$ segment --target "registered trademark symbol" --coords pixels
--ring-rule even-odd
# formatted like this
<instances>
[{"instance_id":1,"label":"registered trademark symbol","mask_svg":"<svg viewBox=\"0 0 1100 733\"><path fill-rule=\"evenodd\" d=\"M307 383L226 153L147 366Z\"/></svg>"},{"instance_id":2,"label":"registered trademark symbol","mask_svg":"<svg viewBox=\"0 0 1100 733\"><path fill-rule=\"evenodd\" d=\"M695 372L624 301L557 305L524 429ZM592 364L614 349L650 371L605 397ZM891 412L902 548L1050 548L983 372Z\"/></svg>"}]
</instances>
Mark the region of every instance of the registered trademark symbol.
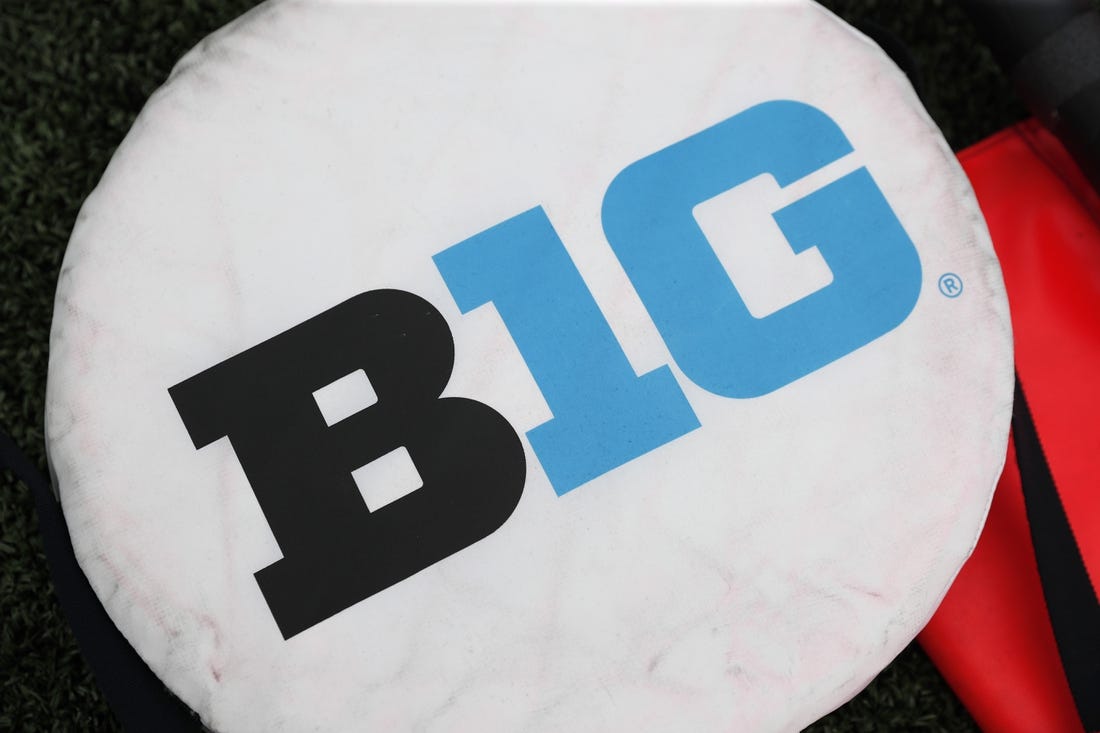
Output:
<instances>
[{"instance_id":1,"label":"registered trademark symbol","mask_svg":"<svg viewBox=\"0 0 1100 733\"><path fill-rule=\"evenodd\" d=\"M945 273L939 278L938 287L942 295L949 298L957 298L963 291L963 284L961 278L957 275L953 273Z\"/></svg>"}]
</instances>

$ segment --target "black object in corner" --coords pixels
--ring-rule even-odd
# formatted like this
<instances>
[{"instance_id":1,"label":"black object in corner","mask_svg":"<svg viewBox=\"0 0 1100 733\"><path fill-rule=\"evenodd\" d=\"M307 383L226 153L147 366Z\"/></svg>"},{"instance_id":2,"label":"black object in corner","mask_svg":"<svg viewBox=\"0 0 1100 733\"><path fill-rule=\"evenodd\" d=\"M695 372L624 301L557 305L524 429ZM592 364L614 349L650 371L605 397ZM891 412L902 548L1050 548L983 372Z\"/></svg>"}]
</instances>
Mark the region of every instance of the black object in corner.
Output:
<instances>
[{"instance_id":1,"label":"black object in corner","mask_svg":"<svg viewBox=\"0 0 1100 733\"><path fill-rule=\"evenodd\" d=\"M126 731L156 731L160 733L197 733L203 729L198 719L179 699L172 695L143 661L110 619L77 562L60 505L53 495L49 482L4 431L0 429L0 470L7 468L29 488L34 497L43 542L55 591L63 611L97 683L118 720Z\"/></svg>"},{"instance_id":2,"label":"black object in corner","mask_svg":"<svg viewBox=\"0 0 1100 733\"><path fill-rule=\"evenodd\" d=\"M1100 192L1100 14L1089 0L965 0L964 5L1001 66L1010 77L1018 93L1033 114L1055 133L1080 166L1096 190Z\"/></svg>"}]
</instances>

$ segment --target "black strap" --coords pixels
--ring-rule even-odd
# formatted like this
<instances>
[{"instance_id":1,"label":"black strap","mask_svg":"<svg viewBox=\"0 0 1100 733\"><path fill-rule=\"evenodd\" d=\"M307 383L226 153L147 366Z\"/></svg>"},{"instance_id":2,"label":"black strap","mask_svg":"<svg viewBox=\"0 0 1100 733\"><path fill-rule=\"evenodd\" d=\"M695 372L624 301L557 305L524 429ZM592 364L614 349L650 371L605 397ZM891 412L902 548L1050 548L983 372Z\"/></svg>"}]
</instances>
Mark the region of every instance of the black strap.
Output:
<instances>
[{"instance_id":1,"label":"black strap","mask_svg":"<svg viewBox=\"0 0 1100 733\"><path fill-rule=\"evenodd\" d=\"M6 433L0 429L0 470L10 469L16 478L28 486L33 495L39 519L39 525L55 591L80 648L111 708L124 729L131 731L157 731L161 733L195 733L203 728L189 709L166 689L126 640L108 616L76 561L65 521L59 504L52 493L49 482Z\"/></svg>"},{"instance_id":2,"label":"black strap","mask_svg":"<svg viewBox=\"0 0 1100 733\"><path fill-rule=\"evenodd\" d=\"M1056 134L1095 188L1100 191L1100 85L1100 14L1092 0L963 0L963 4L1030 111Z\"/></svg>"},{"instance_id":3,"label":"black strap","mask_svg":"<svg viewBox=\"0 0 1100 733\"><path fill-rule=\"evenodd\" d=\"M1100 602L1092 585L1056 487L1018 376L1012 422L1017 459L1028 520L1042 587L1057 646L1078 713L1086 731L1100 731Z\"/></svg>"}]
</instances>

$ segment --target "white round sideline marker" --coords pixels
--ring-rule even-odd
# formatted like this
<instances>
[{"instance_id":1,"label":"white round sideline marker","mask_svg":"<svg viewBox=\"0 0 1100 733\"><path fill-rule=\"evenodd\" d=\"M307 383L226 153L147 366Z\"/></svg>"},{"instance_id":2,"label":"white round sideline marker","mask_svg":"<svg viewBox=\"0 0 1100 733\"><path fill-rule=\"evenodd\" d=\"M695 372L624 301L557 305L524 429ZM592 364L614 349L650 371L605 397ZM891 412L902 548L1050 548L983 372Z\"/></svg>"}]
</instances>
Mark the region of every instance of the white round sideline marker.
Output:
<instances>
[{"instance_id":1,"label":"white round sideline marker","mask_svg":"<svg viewBox=\"0 0 1100 733\"><path fill-rule=\"evenodd\" d=\"M1012 395L1011 333L1001 275L968 182L899 70L871 43L813 4L552 6L319 4L267 3L199 45L150 101L80 214L58 284L47 399L48 450L79 562L114 621L156 673L215 731L774 731L799 729L857 693L924 625L975 542L1004 459Z\"/></svg>"}]
</instances>

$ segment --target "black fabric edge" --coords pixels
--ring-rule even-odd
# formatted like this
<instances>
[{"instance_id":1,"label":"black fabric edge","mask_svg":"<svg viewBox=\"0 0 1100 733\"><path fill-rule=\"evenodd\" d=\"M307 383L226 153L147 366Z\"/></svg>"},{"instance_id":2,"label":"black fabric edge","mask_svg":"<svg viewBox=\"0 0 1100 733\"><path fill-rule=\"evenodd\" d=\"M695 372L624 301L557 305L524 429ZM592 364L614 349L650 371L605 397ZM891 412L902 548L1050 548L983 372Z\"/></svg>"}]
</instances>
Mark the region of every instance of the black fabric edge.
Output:
<instances>
[{"instance_id":1,"label":"black fabric edge","mask_svg":"<svg viewBox=\"0 0 1100 733\"><path fill-rule=\"evenodd\" d=\"M167 690L161 681L144 662L110 619L76 560L74 551L60 504L54 497L50 483L4 431L0 429L0 470L7 468L31 490L39 520L39 527L56 595L81 651L110 707L124 729L130 731L157 731L161 733L197 733L204 730L198 719L186 705Z\"/></svg>"}]
</instances>

